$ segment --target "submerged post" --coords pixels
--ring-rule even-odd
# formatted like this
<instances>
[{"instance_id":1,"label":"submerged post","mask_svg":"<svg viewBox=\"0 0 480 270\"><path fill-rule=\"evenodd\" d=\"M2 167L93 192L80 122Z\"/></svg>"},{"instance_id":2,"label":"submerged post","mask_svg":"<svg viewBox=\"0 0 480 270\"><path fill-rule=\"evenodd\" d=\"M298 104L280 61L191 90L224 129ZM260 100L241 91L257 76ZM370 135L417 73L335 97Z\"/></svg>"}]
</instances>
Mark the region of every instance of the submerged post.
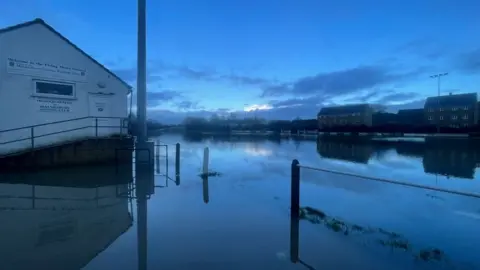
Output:
<instances>
[{"instance_id":1,"label":"submerged post","mask_svg":"<svg viewBox=\"0 0 480 270\"><path fill-rule=\"evenodd\" d=\"M291 218L295 218L299 217L299 208L300 186L300 172L299 161L295 159L292 161L291 168Z\"/></svg>"},{"instance_id":2,"label":"submerged post","mask_svg":"<svg viewBox=\"0 0 480 270\"><path fill-rule=\"evenodd\" d=\"M203 164L203 175L207 176L208 175L208 171L209 155L209 151L208 147L205 147L204 151Z\"/></svg>"}]
</instances>

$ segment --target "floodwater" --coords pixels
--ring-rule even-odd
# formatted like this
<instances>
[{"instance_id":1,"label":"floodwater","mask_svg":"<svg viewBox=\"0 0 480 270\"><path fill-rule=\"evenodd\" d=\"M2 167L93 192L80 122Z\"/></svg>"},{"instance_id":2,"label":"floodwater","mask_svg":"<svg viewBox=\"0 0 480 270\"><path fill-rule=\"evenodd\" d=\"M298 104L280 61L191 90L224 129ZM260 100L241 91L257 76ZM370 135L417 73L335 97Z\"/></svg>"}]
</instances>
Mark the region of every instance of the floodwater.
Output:
<instances>
[{"instance_id":1,"label":"floodwater","mask_svg":"<svg viewBox=\"0 0 480 270\"><path fill-rule=\"evenodd\" d=\"M476 143L461 140L424 142L377 142L340 139L268 139L261 137L200 137L176 135L166 135L154 139L160 146L153 176L140 163L134 166L135 173L130 166L67 169L34 174L0 175L0 269L238 269L480 269L480 260L477 253L480 248L480 199L371 181L358 178L302 168L300 205L327 214L323 219L313 219L304 214L301 220L290 219L290 173L292 159L298 159L301 165L373 177L384 178L446 189L480 194L480 175L476 171L480 156ZM205 146L209 148L209 170L220 174L201 179L200 175ZM179 177L175 173L175 146L177 142L181 145ZM297 251L299 256L295 264L291 261ZM341 229L331 225L335 222L342 225Z\"/></svg>"}]
</instances>

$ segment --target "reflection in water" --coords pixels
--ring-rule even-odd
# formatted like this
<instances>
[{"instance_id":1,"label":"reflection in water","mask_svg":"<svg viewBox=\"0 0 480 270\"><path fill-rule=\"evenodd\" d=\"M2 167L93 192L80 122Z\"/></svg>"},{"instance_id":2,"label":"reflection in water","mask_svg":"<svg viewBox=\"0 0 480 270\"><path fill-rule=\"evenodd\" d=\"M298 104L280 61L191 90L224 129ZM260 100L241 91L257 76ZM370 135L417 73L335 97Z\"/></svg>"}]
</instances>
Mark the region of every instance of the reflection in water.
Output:
<instances>
[{"instance_id":1,"label":"reflection in water","mask_svg":"<svg viewBox=\"0 0 480 270\"><path fill-rule=\"evenodd\" d=\"M262 146L257 143L247 143L245 146L244 150L248 155L255 156L260 156L267 157L272 155L273 153L272 149L264 148Z\"/></svg>"},{"instance_id":2,"label":"reflection in water","mask_svg":"<svg viewBox=\"0 0 480 270\"><path fill-rule=\"evenodd\" d=\"M460 139L456 140L426 139L425 142L409 142L381 141L359 138L334 138L322 137L317 140L317 151L320 156L324 158L334 159L366 164L373 159L381 160L386 158L389 150L394 150L400 155L408 157L421 157L425 173L449 176L468 179L474 179L475 169L480 162L480 142L477 140L467 140Z\"/></svg>"},{"instance_id":3,"label":"reflection in water","mask_svg":"<svg viewBox=\"0 0 480 270\"><path fill-rule=\"evenodd\" d=\"M150 164L146 164L138 162L135 167L135 183L136 189L137 213L137 227L138 261L138 270L146 270L147 268L147 201L154 192L154 179L153 168Z\"/></svg>"},{"instance_id":4,"label":"reflection in water","mask_svg":"<svg viewBox=\"0 0 480 270\"><path fill-rule=\"evenodd\" d=\"M2 244L0 250L1 269L81 269L116 239L131 227L133 221L128 202L128 195L131 185L131 177L116 175L119 184L105 183L105 179L98 179L101 184L89 186L95 182L96 175L104 176L115 171L113 167L96 167L93 172L73 170L62 170L62 173L50 173L51 180L46 181L46 175L42 173L17 175L16 184L0 182L0 230L2 234ZM78 187L68 180L62 185L61 179L67 179L71 177L78 180ZM10 181L15 180L13 175L7 176L2 175L1 179ZM45 179L38 185L30 184L33 179Z\"/></svg>"},{"instance_id":5,"label":"reflection in water","mask_svg":"<svg viewBox=\"0 0 480 270\"><path fill-rule=\"evenodd\" d=\"M209 200L209 190L208 175L202 177L203 185L203 199L206 204L208 204Z\"/></svg>"},{"instance_id":6,"label":"reflection in water","mask_svg":"<svg viewBox=\"0 0 480 270\"><path fill-rule=\"evenodd\" d=\"M290 221L290 259L292 263L299 263L311 270L315 270L315 268L306 263L300 259L299 252L299 218L297 217L291 216Z\"/></svg>"}]
</instances>

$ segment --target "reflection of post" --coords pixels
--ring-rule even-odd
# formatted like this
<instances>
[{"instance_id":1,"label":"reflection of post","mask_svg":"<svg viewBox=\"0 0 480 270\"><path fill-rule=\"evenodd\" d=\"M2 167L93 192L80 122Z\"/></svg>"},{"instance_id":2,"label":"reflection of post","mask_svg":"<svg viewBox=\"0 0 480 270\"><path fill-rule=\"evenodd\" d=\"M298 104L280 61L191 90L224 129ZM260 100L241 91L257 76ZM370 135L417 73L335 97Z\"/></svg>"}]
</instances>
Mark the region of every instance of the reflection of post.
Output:
<instances>
[{"instance_id":1,"label":"reflection of post","mask_svg":"<svg viewBox=\"0 0 480 270\"><path fill-rule=\"evenodd\" d=\"M292 263L297 263L299 259L299 221L298 217L293 217L292 215L290 225L290 259Z\"/></svg>"},{"instance_id":2,"label":"reflection of post","mask_svg":"<svg viewBox=\"0 0 480 270\"><path fill-rule=\"evenodd\" d=\"M154 172L152 167L148 164L140 163L136 163L135 174L135 187L137 202L137 229L138 261L138 270L147 270L147 202L148 196L152 194L152 186L154 186Z\"/></svg>"},{"instance_id":3,"label":"reflection of post","mask_svg":"<svg viewBox=\"0 0 480 270\"><path fill-rule=\"evenodd\" d=\"M208 175L206 175L202 177L203 181L203 198L205 203L208 203L209 201L209 188L208 179Z\"/></svg>"}]
</instances>

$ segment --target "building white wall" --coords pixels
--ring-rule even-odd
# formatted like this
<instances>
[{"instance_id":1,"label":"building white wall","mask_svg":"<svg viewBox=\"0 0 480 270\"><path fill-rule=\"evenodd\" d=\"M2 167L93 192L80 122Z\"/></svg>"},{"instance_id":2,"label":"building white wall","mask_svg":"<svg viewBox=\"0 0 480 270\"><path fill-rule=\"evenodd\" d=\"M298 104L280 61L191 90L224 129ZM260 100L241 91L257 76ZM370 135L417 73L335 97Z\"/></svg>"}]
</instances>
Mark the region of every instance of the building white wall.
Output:
<instances>
[{"instance_id":1,"label":"building white wall","mask_svg":"<svg viewBox=\"0 0 480 270\"><path fill-rule=\"evenodd\" d=\"M128 87L101 67L42 24L35 24L0 34L0 131L4 130L90 116L128 117L127 100ZM45 112L39 110L39 98L34 95L34 86L33 81L37 79L74 84L76 93L74 99L50 99L40 98L40 100L62 100L68 102L69 112ZM12 74L7 67L8 58L51 64L86 70L86 80L82 82L72 77L53 72L42 72L32 75ZM31 140L3 145L1 143L17 139L30 137L31 129L22 129L22 130L0 133L0 153L1 154L31 147ZM35 146L46 145L86 137L95 136L95 128L87 128L80 130L34 139ZM95 125L95 120L91 119L81 120L34 128L35 136L58 131ZM107 102L107 109L100 112L93 111L91 99L95 99ZM99 129L99 135L104 136L120 133L120 128ZM105 120L101 118L98 125L120 126L120 119ZM110 95L97 95L90 93L110 93ZM124 135L127 129L122 129ZM99 83L105 87L100 88Z\"/></svg>"}]
</instances>

